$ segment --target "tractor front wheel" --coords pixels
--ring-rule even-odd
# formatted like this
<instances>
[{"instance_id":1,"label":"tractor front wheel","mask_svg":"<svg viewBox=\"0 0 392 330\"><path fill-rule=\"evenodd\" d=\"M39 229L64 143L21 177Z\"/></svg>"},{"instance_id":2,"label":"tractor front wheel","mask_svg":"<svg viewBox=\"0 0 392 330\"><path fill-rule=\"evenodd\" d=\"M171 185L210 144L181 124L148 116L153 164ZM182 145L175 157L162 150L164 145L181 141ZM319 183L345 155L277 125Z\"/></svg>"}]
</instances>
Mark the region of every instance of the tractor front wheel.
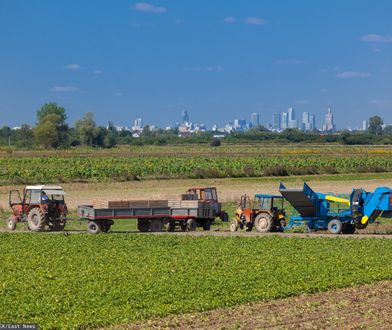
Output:
<instances>
[{"instance_id":1,"label":"tractor front wheel","mask_svg":"<svg viewBox=\"0 0 392 330\"><path fill-rule=\"evenodd\" d=\"M11 216L7 221L7 228L12 231L14 231L16 229L17 219L13 216Z\"/></svg>"},{"instance_id":2,"label":"tractor front wheel","mask_svg":"<svg viewBox=\"0 0 392 330\"><path fill-rule=\"evenodd\" d=\"M255 225L257 231L261 233L266 233L271 231L273 227L273 220L271 216L269 214L265 213L261 213L257 215L254 221L254 225Z\"/></svg>"},{"instance_id":3,"label":"tractor front wheel","mask_svg":"<svg viewBox=\"0 0 392 330\"><path fill-rule=\"evenodd\" d=\"M239 223L238 220L234 219L232 220L231 221L230 226L230 230L231 232L235 232L237 231L239 227Z\"/></svg>"},{"instance_id":4,"label":"tractor front wheel","mask_svg":"<svg viewBox=\"0 0 392 330\"><path fill-rule=\"evenodd\" d=\"M43 231L45 227L45 216L41 209L37 207L33 208L33 210L32 208L28 214L27 220L28 222L28 228L32 231L37 231L35 232Z\"/></svg>"},{"instance_id":5,"label":"tractor front wheel","mask_svg":"<svg viewBox=\"0 0 392 330\"><path fill-rule=\"evenodd\" d=\"M328 231L332 234L340 234L342 231L342 223L341 221L337 219L332 219L328 224Z\"/></svg>"}]
</instances>

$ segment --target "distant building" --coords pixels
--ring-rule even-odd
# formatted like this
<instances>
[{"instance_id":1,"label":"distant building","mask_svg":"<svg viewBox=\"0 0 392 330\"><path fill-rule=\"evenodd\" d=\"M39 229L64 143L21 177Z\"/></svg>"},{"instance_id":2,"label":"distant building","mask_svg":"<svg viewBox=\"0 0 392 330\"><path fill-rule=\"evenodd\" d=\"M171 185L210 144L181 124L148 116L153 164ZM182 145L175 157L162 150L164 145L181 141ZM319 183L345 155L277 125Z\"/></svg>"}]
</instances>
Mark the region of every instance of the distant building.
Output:
<instances>
[{"instance_id":1,"label":"distant building","mask_svg":"<svg viewBox=\"0 0 392 330\"><path fill-rule=\"evenodd\" d=\"M233 125L235 130L243 130L247 128L246 125L246 120L244 119L235 119Z\"/></svg>"},{"instance_id":2,"label":"distant building","mask_svg":"<svg viewBox=\"0 0 392 330\"><path fill-rule=\"evenodd\" d=\"M288 128L288 114L287 112L283 112L282 115L281 125L281 129L284 130Z\"/></svg>"},{"instance_id":3,"label":"distant building","mask_svg":"<svg viewBox=\"0 0 392 330\"><path fill-rule=\"evenodd\" d=\"M183 123L187 123L190 122L188 113L185 109L185 111L182 111L182 121Z\"/></svg>"},{"instance_id":4,"label":"distant building","mask_svg":"<svg viewBox=\"0 0 392 330\"><path fill-rule=\"evenodd\" d=\"M279 113L274 113L273 115L273 119L272 128L273 130L280 131L282 129L281 124L281 114Z\"/></svg>"},{"instance_id":5,"label":"distant building","mask_svg":"<svg viewBox=\"0 0 392 330\"><path fill-rule=\"evenodd\" d=\"M251 116L251 125L254 127L259 125L259 114L257 113L252 113Z\"/></svg>"},{"instance_id":6,"label":"distant building","mask_svg":"<svg viewBox=\"0 0 392 330\"><path fill-rule=\"evenodd\" d=\"M295 114L295 110L293 108L289 108L288 111L288 128L290 128L294 129L298 127L298 125Z\"/></svg>"},{"instance_id":7,"label":"distant building","mask_svg":"<svg viewBox=\"0 0 392 330\"><path fill-rule=\"evenodd\" d=\"M367 131L368 129L368 121L366 120L364 120L362 124L362 129L363 131Z\"/></svg>"},{"instance_id":8,"label":"distant building","mask_svg":"<svg viewBox=\"0 0 392 330\"><path fill-rule=\"evenodd\" d=\"M331 109L332 108L328 108L327 110L327 114L325 116L325 123L323 127L323 131L331 132L335 131L335 127L333 115Z\"/></svg>"},{"instance_id":9,"label":"distant building","mask_svg":"<svg viewBox=\"0 0 392 330\"><path fill-rule=\"evenodd\" d=\"M316 124L316 116L314 114L310 114L309 116L310 130L312 130L312 131L317 129Z\"/></svg>"},{"instance_id":10,"label":"distant building","mask_svg":"<svg viewBox=\"0 0 392 330\"><path fill-rule=\"evenodd\" d=\"M143 122L142 118L136 118L134 122L134 126L132 128L133 131L141 131L143 128Z\"/></svg>"},{"instance_id":11,"label":"distant building","mask_svg":"<svg viewBox=\"0 0 392 330\"><path fill-rule=\"evenodd\" d=\"M302 130L304 130L305 131L310 130L310 119L309 112L303 112L302 117Z\"/></svg>"}]
</instances>

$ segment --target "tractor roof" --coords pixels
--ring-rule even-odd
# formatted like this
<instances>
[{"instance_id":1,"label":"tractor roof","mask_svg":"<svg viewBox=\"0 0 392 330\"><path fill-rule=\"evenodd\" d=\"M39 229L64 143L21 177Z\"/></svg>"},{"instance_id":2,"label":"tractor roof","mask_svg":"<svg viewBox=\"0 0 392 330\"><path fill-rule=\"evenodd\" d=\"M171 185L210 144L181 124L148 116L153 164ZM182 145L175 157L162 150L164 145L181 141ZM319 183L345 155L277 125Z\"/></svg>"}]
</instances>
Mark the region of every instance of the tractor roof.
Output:
<instances>
[{"instance_id":1,"label":"tractor roof","mask_svg":"<svg viewBox=\"0 0 392 330\"><path fill-rule=\"evenodd\" d=\"M62 187L61 186L49 185L33 185L29 186L26 186L26 190L41 190L45 191L48 195L52 195L56 194L60 195L64 195L65 193Z\"/></svg>"}]
</instances>

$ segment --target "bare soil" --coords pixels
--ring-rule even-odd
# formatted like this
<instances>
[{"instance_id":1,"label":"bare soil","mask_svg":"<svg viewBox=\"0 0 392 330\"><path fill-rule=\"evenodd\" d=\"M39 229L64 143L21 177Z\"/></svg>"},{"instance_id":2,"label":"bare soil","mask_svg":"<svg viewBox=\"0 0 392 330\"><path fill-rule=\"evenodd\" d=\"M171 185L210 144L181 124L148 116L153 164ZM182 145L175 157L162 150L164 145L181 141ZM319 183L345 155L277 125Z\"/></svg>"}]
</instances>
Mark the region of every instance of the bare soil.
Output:
<instances>
[{"instance_id":1,"label":"bare soil","mask_svg":"<svg viewBox=\"0 0 392 330\"><path fill-rule=\"evenodd\" d=\"M378 283L320 293L311 294L240 306L224 309L219 309L208 312L169 316L161 319L151 320L125 325L112 327L118 329L392 329L392 281L383 281Z\"/></svg>"}]
</instances>

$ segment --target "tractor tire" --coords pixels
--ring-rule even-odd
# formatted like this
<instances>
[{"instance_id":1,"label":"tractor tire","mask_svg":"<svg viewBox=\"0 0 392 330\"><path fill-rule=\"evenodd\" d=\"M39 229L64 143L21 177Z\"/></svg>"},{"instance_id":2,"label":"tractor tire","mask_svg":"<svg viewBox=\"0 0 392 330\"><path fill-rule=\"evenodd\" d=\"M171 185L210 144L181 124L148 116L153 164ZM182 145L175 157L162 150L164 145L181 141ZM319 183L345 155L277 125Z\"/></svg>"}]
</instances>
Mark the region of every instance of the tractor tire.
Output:
<instances>
[{"instance_id":1,"label":"tractor tire","mask_svg":"<svg viewBox=\"0 0 392 330\"><path fill-rule=\"evenodd\" d=\"M8 230L13 231L16 229L17 220L14 216L10 216L7 221L7 226Z\"/></svg>"},{"instance_id":2,"label":"tractor tire","mask_svg":"<svg viewBox=\"0 0 392 330\"><path fill-rule=\"evenodd\" d=\"M196 231L197 227L197 221L194 219L188 219L186 223L187 225L187 231Z\"/></svg>"},{"instance_id":3,"label":"tractor tire","mask_svg":"<svg viewBox=\"0 0 392 330\"><path fill-rule=\"evenodd\" d=\"M211 227L211 221L209 220L204 220L203 223L203 230L206 231L210 231Z\"/></svg>"},{"instance_id":4,"label":"tractor tire","mask_svg":"<svg viewBox=\"0 0 392 330\"><path fill-rule=\"evenodd\" d=\"M257 215L254 221L254 225L256 228L257 232L264 233L270 232L273 228L273 220L271 216L267 213L261 213Z\"/></svg>"},{"instance_id":5,"label":"tractor tire","mask_svg":"<svg viewBox=\"0 0 392 330\"><path fill-rule=\"evenodd\" d=\"M34 208L29 211L27 219L28 223L28 228L32 231L39 232L44 230L45 226L45 216L41 209L37 207Z\"/></svg>"},{"instance_id":6,"label":"tractor tire","mask_svg":"<svg viewBox=\"0 0 392 330\"><path fill-rule=\"evenodd\" d=\"M220 216L222 222L228 222L229 220L229 216L227 212L222 212Z\"/></svg>"},{"instance_id":7,"label":"tractor tire","mask_svg":"<svg viewBox=\"0 0 392 330\"><path fill-rule=\"evenodd\" d=\"M89 221L87 227L88 233L93 234L98 234L102 232L102 228L100 224L99 223L94 221Z\"/></svg>"},{"instance_id":8,"label":"tractor tire","mask_svg":"<svg viewBox=\"0 0 392 330\"><path fill-rule=\"evenodd\" d=\"M153 219L151 222L151 223L150 227L152 232L162 232L163 230L163 221L159 219Z\"/></svg>"},{"instance_id":9,"label":"tractor tire","mask_svg":"<svg viewBox=\"0 0 392 330\"><path fill-rule=\"evenodd\" d=\"M344 225L343 223L342 229L342 233L345 234L354 234L356 230L355 225L349 223L345 223Z\"/></svg>"},{"instance_id":10,"label":"tractor tire","mask_svg":"<svg viewBox=\"0 0 392 330\"><path fill-rule=\"evenodd\" d=\"M150 229L150 224L149 220L139 219L138 220L137 227L140 232L148 232Z\"/></svg>"},{"instance_id":11,"label":"tractor tire","mask_svg":"<svg viewBox=\"0 0 392 330\"><path fill-rule=\"evenodd\" d=\"M341 221L337 219L334 219L329 222L327 227L329 232L332 234L340 234L342 232L342 228L343 226Z\"/></svg>"},{"instance_id":12,"label":"tractor tire","mask_svg":"<svg viewBox=\"0 0 392 330\"><path fill-rule=\"evenodd\" d=\"M174 232L175 230L175 222L170 220L169 221L167 224L167 231L170 232Z\"/></svg>"},{"instance_id":13,"label":"tractor tire","mask_svg":"<svg viewBox=\"0 0 392 330\"><path fill-rule=\"evenodd\" d=\"M238 220L234 219L232 221L231 219L230 226L230 230L231 232L235 232L237 231L239 227L239 223Z\"/></svg>"}]
</instances>

